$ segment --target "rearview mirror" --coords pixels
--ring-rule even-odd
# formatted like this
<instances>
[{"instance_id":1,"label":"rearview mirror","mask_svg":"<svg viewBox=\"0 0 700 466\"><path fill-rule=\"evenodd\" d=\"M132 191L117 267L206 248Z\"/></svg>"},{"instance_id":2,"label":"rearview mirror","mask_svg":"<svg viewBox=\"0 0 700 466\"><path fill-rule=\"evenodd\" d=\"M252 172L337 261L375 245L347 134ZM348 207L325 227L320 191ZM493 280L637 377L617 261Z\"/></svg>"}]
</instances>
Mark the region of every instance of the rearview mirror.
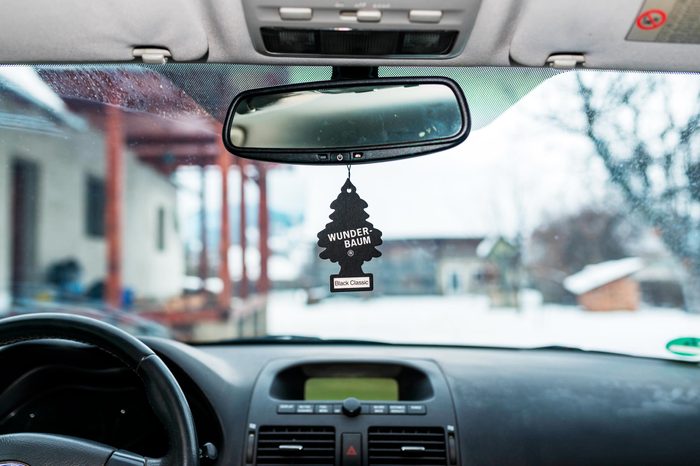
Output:
<instances>
[{"instance_id":1,"label":"rearview mirror","mask_svg":"<svg viewBox=\"0 0 700 466\"><path fill-rule=\"evenodd\" d=\"M446 78L392 78L355 81L329 81L248 91L239 94L230 107L224 127L224 143L229 151L241 157L281 163L316 164L343 164L386 160L421 155L453 147L468 137L470 126L468 107L462 91L454 81Z\"/></svg>"}]
</instances>

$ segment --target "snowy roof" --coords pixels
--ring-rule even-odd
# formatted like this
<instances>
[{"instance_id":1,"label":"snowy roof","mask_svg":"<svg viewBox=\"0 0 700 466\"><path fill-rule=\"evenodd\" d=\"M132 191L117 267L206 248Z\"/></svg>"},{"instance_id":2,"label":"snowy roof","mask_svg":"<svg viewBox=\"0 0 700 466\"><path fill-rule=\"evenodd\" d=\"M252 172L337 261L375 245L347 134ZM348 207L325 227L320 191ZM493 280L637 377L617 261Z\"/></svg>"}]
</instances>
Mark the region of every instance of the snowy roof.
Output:
<instances>
[{"instance_id":1,"label":"snowy roof","mask_svg":"<svg viewBox=\"0 0 700 466\"><path fill-rule=\"evenodd\" d=\"M488 237L482 241L480 243L477 248L476 253L478 257L482 258L486 258L491 252L499 240L499 237L491 236L493 237Z\"/></svg>"},{"instance_id":2,"label":"snowy roof","mask_svg":"<svg viewBox=\"0 0 700 466\"><path fill-rule=\"evenodd\" d=\"M8 90L14 93L37 107L42 109L52 115L63 123L75 129L84 129L86 125L83 120L70 112L65 103L39 76L31 67L25 66L11 66L0 69L0 88Z\"/></svg>"},{"instance_id":3,"label":"snowy roof","mask_svg":"<svg viewBox=\"0 0 700 466\"><path fill-rule=\"evenodd\" d=\"M566 278L563 283L565 288L570 292L576 295L580 295L612 282L634 274L643 268L644 264L642 260L638 258L627 258L618 260L604 262L587 266L582 270Z\"/></svg>"}]
</instances>

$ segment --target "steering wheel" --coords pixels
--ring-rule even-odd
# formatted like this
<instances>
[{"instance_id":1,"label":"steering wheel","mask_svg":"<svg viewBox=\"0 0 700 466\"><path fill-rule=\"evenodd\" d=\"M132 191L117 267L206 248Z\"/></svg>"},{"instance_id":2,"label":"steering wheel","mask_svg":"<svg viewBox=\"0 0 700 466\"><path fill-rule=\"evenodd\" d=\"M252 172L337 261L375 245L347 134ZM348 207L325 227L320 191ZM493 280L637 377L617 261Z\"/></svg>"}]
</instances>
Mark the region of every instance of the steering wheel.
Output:
<instances>
[{"instance_id":1,"label":"steering wheel","mask_svg":"<svg viewBox=\"0 0 700 466\"><path fill-rule=\"evenodd\" d=\"M166 430L169 446L168 453L162 458L149 458L92 441L67 436L33 433L19 433L0 435L0 464L42 466L195 466L199 464L199 453L193 418L186 399L174 376L163 362L148 346L129 334L111 325L86 317L56 313L41 313L0 319L0 346L19 342L43 339L60 339L90 344L112 355L137 374L143 383L148 400L154 412Z\"/></svg>"}]
</instances>

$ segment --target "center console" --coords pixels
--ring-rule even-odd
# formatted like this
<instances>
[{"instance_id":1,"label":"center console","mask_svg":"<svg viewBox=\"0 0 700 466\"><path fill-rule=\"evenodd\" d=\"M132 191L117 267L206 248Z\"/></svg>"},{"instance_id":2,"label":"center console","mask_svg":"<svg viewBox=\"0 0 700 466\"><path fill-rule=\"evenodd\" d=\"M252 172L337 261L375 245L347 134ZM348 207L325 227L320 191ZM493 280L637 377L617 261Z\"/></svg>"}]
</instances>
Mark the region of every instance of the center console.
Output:
<instances>
[{"instance_id":1,"label":"center console","mask_svg":"<svg viewBox=\"0 0 700 466\"><path fill-rule=\"evenodd\" d=\"M388 360L340 360L307 359L301 360L275 360L263 369L256 383L250 407L245 456L245 465L324 465L331 466L418 465L425 466L458 464L456 421L451 396L443 374L435 363L425 360L396 361Z\"/></svg>"}]
</instances>

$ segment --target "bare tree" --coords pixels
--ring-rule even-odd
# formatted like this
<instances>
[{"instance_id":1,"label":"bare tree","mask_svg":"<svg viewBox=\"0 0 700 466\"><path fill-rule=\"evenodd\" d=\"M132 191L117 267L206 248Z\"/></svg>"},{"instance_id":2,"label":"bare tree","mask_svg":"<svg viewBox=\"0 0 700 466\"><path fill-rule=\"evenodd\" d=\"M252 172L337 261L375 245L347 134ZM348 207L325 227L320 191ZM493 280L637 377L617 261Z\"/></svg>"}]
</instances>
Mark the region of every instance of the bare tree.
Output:
<instances>
[{"instance_id":1,"label":"bare tree","mask_svg":"<svg viewBox=\"0 0 700 466\"><path fill-rule=\"evenodd\" d=\"M697 77L677 75L590 73L576 73L576 84L583 118L579 121L560 120L559 124L585 137L592 145L596 154L603 163L613 185L620 191L628 206L632 210L657 230L663 242L683 266L683 291L686 310L700 313L700 130L700 82Z\"/></svg>"},{"instance_id":2,"label":"bare tree","mask_svg":"<svg viewBox=\"0 0 700 466\"><path fill-rule=\"evenodd\" d=\"M531 279L546 301L564 303L573 302L573 298L564 288L562 284L565 277L580 270L587 265L626 257L629 253L627 246L640 236L636 226L631 224L627 216L620 212L587 207L578 212L558 217L536 228L529 239L529 251L527 264Z\"/></svg>"}]
</instances>

